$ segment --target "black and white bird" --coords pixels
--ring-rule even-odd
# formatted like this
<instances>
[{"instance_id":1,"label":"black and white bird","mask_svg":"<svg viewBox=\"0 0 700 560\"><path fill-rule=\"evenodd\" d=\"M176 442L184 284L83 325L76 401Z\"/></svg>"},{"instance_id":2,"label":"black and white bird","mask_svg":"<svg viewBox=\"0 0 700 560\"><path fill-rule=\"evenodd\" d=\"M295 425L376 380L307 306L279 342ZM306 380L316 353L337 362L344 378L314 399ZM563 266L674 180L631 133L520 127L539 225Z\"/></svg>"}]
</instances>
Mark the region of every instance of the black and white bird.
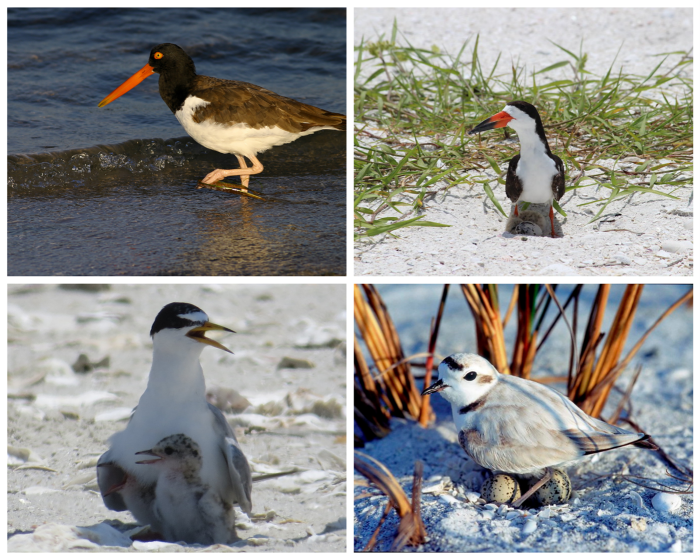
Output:
<instances>
[{"instance_id":1,"label":"black and white bird","mask_svg":"<svg viewBox=\"0 0 700 560\"><path fill-rule=\"evenodd\" d=\"M513 101L506 104L502 111L485 120L468 132L472 134L507 126L516 131L521 146L520 153L510 160L506 177L506 195L515 205L514 214L519 216L518 202L541 204L548 203L552 237L556 237L555 231L552 200L559 201L565 192L565 172L562 160L551 152L539 113L533 105L523 101Z\"/></svg>"},{"instance_id":2,"label":"black and white bird","mask_svg":"<svg viewBox=\"0 0 700 560\"><path fill-rule=\"evenodd\" d=\"M130 90L154 73L159 73L159 93L182 126L191 137L204 147L223 153L235 154L240 165L239 169L217 169L208 174L201 183L215 184L230 176L240 176L243 188L247 189L250 175L261 173L264 168L256 156L272 147L284 144L324 129L346 131L346 116L324 110L278 94L251 83L215 78L196 74L194 62L184 50L175 44L163 43L153 48L147 64L99 103L98 107L103 107ZM251 161L252 167L247 166L244 157Z\"/></svg>"},{"instance_id":3,"label":"black and white bird","mask_svg":"<svg viewBox=\"0 0 700 560\"><path fill-rule=\"evenodd\" d=\"M202 464L199 474L202 482L225 504L238 504L247 514L252 510L251 497L252 480L250 468L232 429L219 409L208 403L205 397L205 381L199 359L202 350L208 345L230 352L225 346L205 336L208 331L217 330L233 332L229 329L209 322L208 316L200 308L188 303L169 303L156 316L150 333L153 340L153 360L147 386L125 429L111 436L109 450L100 457L97 467L98 483L105 505L115 511L129 510L140 523L155 527L162 523L155 509L156 499L155 490L160 471L152 465L140 463L136 454L146 449L151 449L167 436L183 434L196 443L200 451Z\"/></svg>"},{"instance_id":4,"label":"black and white bird","mask_svg":"<svg viewBox=\"0 0 700 560\"><path fill-rule=\"evenodd\" d=\"M543 478L513 504L517 508L552 476L552 467L564 466L587 455L606 451L629 445L650 449L657 449L646 434L631 432L590 416L584 412L565 396L542 384L510 375L500 374L488 360L475 354L459 353L448 357L438 366L439 379L423 391L423 395L438 393L450 403L460 445L470 458L480 466L499 473L532 475Z\"/></svg>"},{"instance_id":5,"label":"black and white bird","mask_svg":"<svg viewBox=\"0 0 700 560\"><path fill-rule=\"evenodd\" d=\"M231 543L237 540L235 528L235 514L232 506L202 480L201 471L203 462L200 448L197 443L184 434L174 434L159 441L153 448L135 453L140 456L147 455L154 457L137 461L137 464L150 465L159 472L153 498L153 510L156 522L151 528L162 535L165 540L171 542L181 541L206 545L217 543Z\"/></svg>"}]
</instances>

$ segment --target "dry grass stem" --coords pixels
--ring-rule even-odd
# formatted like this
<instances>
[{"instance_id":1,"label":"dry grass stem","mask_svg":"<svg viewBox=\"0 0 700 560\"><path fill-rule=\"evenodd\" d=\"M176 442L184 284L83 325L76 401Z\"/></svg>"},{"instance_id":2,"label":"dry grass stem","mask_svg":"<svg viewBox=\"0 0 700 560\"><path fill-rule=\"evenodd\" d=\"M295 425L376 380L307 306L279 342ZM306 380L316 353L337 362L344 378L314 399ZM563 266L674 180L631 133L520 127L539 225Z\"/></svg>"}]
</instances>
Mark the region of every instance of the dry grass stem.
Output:
<instances>
[{"instance_id":1,"label":"dry grass stem","mask_svg":"<svg viewBox=\"0 0 700 560\"><path fill-rule=\"evenodd\" d=\"M395 509L400 519L398 530L391 549L393 552L399 551L407 545L416 546L424 542L426 532L420 514L420 501L423 467L422 462L416 461L415 466L412 493L412 500L409 500L398 482L386 466L370 456L356 452L354 462L354 468L372 484L388 497L387 506L376 529L366 547L364 551L371 551L375 545L378 533L391 508Z\"/></svg>"},{"instance_id":2,"label":"dry grass stem","mask_svg":"<svg viewBox=\"0 0 700 560\"><path fill-rule=\"evenodd\" d=\"M504 373L510 373L507 357L503 329L503 324L498 313L497 299L494 299L494 292L490 293L484 287L474 284L461 285L464 296L474 316L476 332L477 352L490 361L500 371Z\"/></svg>"},{"instance_id":3,"label":"dry grass stem","mask_svg":"<svg viewBox=\"0 0 700 560\"><path fill-rule=\"evenodd\" d=\"M437 339L446 301L449 291L449 286L447 283L443 288L442 295L436 318L431 325L428 350L428 355L426 359L424 385L424 389L428 387L431 383L435 348L437 343ZM421 408L419 422L421 426L426 427L428 423L433 417L432 410L430 406L430 395L422 395Z\"/></svg>"},{"instance_id":4,"label":"dry grass stem","mask_svg":"<svg viewBox=\"0 0 700 560\"><path fill-rule=\"evenodd\" d=\"M653 330L666 318L679 307L692 299L693 293L693 288L689 288L691 289L666 310L645 333L622 360L604 374L602 378L598 384L590 389L589 393L581 403L577 403L585 411L587 406L592 410L602 410L604 403L599 401L600 395L607 387L612 385L629 364ZM605 393L606 397L609 389Z\"/></svg>"},{"instance_id":5,"label":"dry grass stem","mask_svg":"<svg viewBox=\"0 0 700 560\"><path fill-rule=\"evenodd\" d=\"M354 342L355 362L355 410L359 419L358 424L365 438L372 439L385 436L389 429L388 418L394 416L418 419L421 413L422 399L415 385L409 360L405 358L397 331L381 297L372 285L354 286L354 315L357 331ZM371 358L371 365L365 361L359 338L363 341ZM372 369L381 374L372 376Z\"/></svg>"}]
</instances>

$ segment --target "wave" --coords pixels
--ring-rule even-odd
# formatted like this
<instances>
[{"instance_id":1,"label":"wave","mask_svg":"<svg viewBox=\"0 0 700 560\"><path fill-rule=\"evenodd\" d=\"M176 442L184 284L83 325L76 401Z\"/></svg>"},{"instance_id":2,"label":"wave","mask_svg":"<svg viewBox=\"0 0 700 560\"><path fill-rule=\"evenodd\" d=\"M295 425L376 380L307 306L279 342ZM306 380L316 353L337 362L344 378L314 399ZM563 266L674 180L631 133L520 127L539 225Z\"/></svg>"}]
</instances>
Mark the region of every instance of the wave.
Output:
<instances>
[{"instance_id":1,"label":"wave","mask_svg":"<svg viewBox=\"0 0 700 560\"><path fill-rule=\"evenodd\" d=\"M203 173L205 169L238 167L233 155L214 152L203 147L187 136L173 139L136 139L117 144L104 144L88 148L33 154L17 154L8 156L8 195L23 195L33 193L68 189L97 187L132 181L139 177L158 176L162 178L170 176L181 177L183 168L193 160ZM273 148L274 156L263 159L267 170L272 171L276 166L274 162L284 165L299 159L299 155L305 153L327 164L335 162L344 165L345 136L334 131L322 131L313 135L301 138L290 144Z\"/></svg>"}]
</instances>

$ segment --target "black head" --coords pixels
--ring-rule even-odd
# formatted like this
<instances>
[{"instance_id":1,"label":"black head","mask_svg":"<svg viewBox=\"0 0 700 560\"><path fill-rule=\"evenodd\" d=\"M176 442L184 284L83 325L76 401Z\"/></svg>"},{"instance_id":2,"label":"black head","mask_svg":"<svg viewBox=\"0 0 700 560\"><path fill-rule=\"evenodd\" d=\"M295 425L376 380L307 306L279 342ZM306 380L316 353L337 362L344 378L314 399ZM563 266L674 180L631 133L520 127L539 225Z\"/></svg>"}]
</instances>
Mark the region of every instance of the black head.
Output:
<instances>
[{"instance_id":1,"label":"black head","mask_svg":"<svg viewBox=\"0 0 700 560\"><path fill-rule=\"evenodd\" d=\"M516 107L527 114L536 121L542 122L539 114L536 108L531 104L527 102L519 100L507 102L508 106Z\"/></svg>"},{"instance_id":2,"label":"black head","mask_svg":"<svg viewBox=\"0 0 700 560\"><path fill-rule=\"evenodd\" d=\"M179 74L195 74L195 66L192 60L183 49L176 45L171 43L163 43L153 48L150 55L148 64L153 68L153 71L160 74L168 72L176 72Z\"/></svg>"},{"instance_id":3,"label":"black head","mask_svg":"<svg viewBox=\"0 0 700 560\"><path fill-rule=\"evenodd\" d=\"M178 329L186 327L199 327L205 324L208 320L206 313L196 306L188 303L174 302L163 307L156 317L150 332L151 338L157 333L164 329Z\"/></svg>"}]
</instances>

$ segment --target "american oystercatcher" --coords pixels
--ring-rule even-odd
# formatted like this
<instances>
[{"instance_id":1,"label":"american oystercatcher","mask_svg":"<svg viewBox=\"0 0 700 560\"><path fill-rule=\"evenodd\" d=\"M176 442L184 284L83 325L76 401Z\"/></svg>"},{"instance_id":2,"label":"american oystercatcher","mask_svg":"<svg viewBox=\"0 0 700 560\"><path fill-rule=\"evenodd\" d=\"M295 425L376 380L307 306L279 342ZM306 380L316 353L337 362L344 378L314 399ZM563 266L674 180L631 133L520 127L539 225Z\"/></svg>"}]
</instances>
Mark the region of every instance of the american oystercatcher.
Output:
<instances>
[{"instance_id":1,"label":"american oystercatcher","mask_svg":"<svg viewBox=\"0 0 700 560\"><path fill-rule=\"evenodd\" d=\"M514 214L518 216L518 202L541 203L548 203L550 207L549 214L553 237L555 237L553 209L552 204L553 200L559 201L565 192L565 172L562 160L550 151L540 116L535 106L523 101L508 102L502 111L485 120L469 131L469 135L497 128L508 126L516 131L521 145L520 153L510 160L506 180L506 194L515 205Z\"/></svg>"},{"instance_id":2,"label":"american oystercatcher","mask_svg":"<svg viewBox=\"0 0 700 560\"><path fill-rule=\"evenodd\" d=\"M256 85L244 82L214 78L196 74L194 63L184 50L175 44L166 43L153 47L147 64L99 103L98 107L103 107L133 88L153 73L159 73L159 94L189 135L204 147L223 153L233 153L237 158L241 169L215 169L201 181L206 185L214 185L228 176L240 175L243 189L247 189L250 175L261 173L264 167L255 155L272 147L291 142L301 137L324 129L346 131L346 116L321 109L280 95ZM252 167L247 166L244 157L250 160ZM224 187L233 185L222 183Z\"/></svg>"}]
</instances>

